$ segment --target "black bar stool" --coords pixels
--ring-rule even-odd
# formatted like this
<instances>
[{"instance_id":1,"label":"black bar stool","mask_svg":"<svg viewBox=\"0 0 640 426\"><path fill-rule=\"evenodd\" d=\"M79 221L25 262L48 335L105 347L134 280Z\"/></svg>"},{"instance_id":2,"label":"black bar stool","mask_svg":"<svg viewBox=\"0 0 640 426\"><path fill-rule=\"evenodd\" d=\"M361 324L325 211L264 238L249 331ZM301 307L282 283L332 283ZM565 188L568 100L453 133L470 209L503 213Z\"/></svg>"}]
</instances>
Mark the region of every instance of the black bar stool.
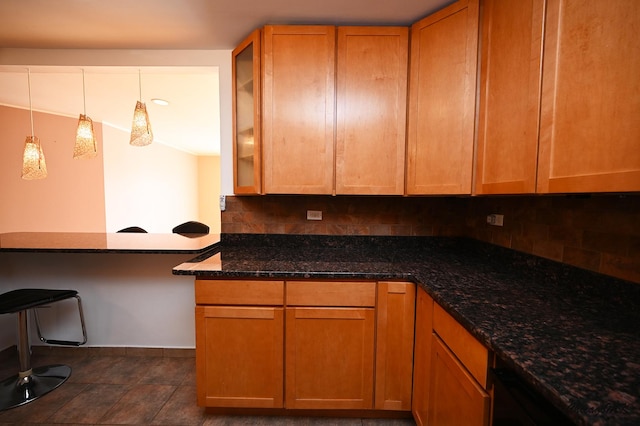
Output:
<instances>
[{"instance_id":1,"label":"black bar stool","mask_svg":"<svg viewBox=\"0 0 640 426\"><path fill-rule=\"evenodd\" d=\"M73 290L27 289L19 289L0 294L0 314L17 313L18 317L18 353L20 368L19 373L0 382L0 411L16 407L30 402L51 391L59 386L67 380L71 373L71 367L59 364L33 368L31 366L30 349L28 327L28 312L33 309L36 322L36 328L41 341L50 344L78 346L86 343L87 337L81 301L77 291ZM73 341L46 339L41 333L36 308L70 298L76 298L82 327L83 341Z\"/></svg>"},{"instance_id":2,"label":"black bar stool","mask_svg":"<svg viewBox=\"0 0 640 426\"><path fill-rule=\"evenodd\" d=\"M183 234L208 234L210 230L209 226L203 223L195 221L188 221L176 226L172 229L172 233Z\"/></svg>"},{"instance_id":3,"label":"black bar stool","mask_svg":"<svg viewBox=\"0 0 640 426\"><path fill-rule=\"evenodd\" d=\"M131 227L124 228L117 231L117 233L146 233L148 232L144 229L140 227L136 226L129 226Z\"/></svg>"}]
</instances>

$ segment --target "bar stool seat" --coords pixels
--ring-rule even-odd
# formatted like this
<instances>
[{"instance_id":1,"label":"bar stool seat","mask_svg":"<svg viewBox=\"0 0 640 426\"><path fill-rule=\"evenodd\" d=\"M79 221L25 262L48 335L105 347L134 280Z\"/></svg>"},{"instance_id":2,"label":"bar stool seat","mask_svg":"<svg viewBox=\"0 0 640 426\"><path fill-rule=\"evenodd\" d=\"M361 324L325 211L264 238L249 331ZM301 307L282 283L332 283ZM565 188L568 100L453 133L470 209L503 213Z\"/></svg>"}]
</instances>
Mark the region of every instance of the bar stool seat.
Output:
<instances>
[{"instance_id":1,"label":"bar stool seat","mask_svg":"<svg viewBox=\"0 0 640 426\"><path fill-rule=\"evenodd\" d=\"M40 340L48 344L69 345L79 346L87 342L87 337L81 301L77 291L73 290L38 289L18 289L0 294L0 314L17 313L18 317L18 352L20 367L19 373L0 382L0 411L16 407L30 402L51 391L59 386L67 380L71 373L71 367L60 364L31 368L29 337L28 332L28 311L33 309L36 322L36 327ZM43 337L40 328L36 308L71 298L76 298L81 322L83 337L82 341L54 340Z\"/></svg>"},{"instance_id":2,"label":"bar stool seat","mask_svg":"<svg viewBox=\"0 0 640 426\"><path fill-rule=\"evenodd\" d=\"M198 236L202 234L208 234L210 230L209 226L203 223L196 221L190 221L182 223L176 226L172 229L172 233L179 234L188 237L194 237Z\"/></svg>"}]
</instances>

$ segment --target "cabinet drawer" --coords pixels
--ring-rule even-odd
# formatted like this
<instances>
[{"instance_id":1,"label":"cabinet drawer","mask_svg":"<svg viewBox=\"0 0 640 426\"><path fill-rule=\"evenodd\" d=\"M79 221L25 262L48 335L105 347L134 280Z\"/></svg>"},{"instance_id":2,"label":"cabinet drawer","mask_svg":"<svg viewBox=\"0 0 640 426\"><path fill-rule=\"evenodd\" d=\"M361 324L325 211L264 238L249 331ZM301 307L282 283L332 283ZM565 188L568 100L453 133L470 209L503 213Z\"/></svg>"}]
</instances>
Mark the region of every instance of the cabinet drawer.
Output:
<instances>
[{"instance_id":1,"label":"cabinet drawer","mask_svg":"<svg viewBox=\"0 0 640 426\"><path fill-rule=\"evenodd\" d=\"M434 303L433 318L433 329L442 340L479 383L482 386L486 389L487 385L487 373L489 362L489 352L487 348L479 342L437 303Z\"/></svg>"},{"instance_id":2,"label":"cabinet drawer","mask_svg":"<svg viewBox=\"0 0 640 426\"><path fill-rule=\"evenodd\" d=\"M286 286L286 301L288 306L320 306L375 307L376 289L374 282L354 282L348 281L342 282L330 281L332 282L314 281L287 281Z\"/></svg>"},{"instance_id":3,"label":"cabinet drawer","mask_svg":"<svg viewBox=\"0 0 640 426\"><path fill-rule=\"evenodd\" d=\"M283 305L284 299L284 281L254 280L211 280L195 279L195 296L196 304L200 305L204 304L223 305Z\"/></svg>"}]
</instances>

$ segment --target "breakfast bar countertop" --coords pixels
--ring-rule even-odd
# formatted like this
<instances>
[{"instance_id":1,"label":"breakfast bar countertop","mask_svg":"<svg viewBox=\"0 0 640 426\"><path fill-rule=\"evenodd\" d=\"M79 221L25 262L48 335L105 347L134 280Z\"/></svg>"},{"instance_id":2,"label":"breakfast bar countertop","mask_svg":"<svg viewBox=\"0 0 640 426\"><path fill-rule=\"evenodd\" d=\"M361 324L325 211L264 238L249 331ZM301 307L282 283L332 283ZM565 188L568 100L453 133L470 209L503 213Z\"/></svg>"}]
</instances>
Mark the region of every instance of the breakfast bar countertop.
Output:
<instances>
[{"instance_id":1,"label":"breakfast bar countertop","mask_svg":"<svg viewBox=\"0 0 640 426\"><path fill-rule=\"evenodd\" d=\"M97 233L75 232L17 232L0 234L0 252L56 252L79 253L147 253L170 254L198 254L215 248L220 242L220 234L185 234L151 233Z\"/></svg>"},{"instance_id":2,"label":"breakfast bar countertop","mask_svg":"<svg viewBox=\"0 0 640 426\"><path fill-rule=\"evenodd\" d=\"M486 243L463 238L427 237L303 236L223 234L220 245L188 262L174 267L173 274L228 278L409 280L418 284L480 341L495 353L500 359L577 424L586 425L640 425L640 285Z\"/></svg>"}]
</instances>

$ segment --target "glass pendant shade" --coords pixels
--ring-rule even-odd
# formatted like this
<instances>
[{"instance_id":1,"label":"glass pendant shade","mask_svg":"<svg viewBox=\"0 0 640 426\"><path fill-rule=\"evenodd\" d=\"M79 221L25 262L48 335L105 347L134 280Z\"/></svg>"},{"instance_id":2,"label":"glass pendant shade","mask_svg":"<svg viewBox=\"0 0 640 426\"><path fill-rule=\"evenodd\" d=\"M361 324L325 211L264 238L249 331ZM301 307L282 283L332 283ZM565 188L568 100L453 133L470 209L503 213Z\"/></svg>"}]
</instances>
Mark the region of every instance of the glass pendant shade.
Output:
<instances>
[{"instance_id":1,"label":"glass pendant shade","mask_svg":"<svg viewBox=\"0 0 640 426\"><path fill-rule=\"evenodd\" d=\"M83 114L80 114L77 128L76 141L74 146L73 159L79 159L92 158L97 155L97 146L92 119Z\"/></svg>"},{"instance_id":2,"label":"glass pendant shade","mask_svg":"<svg viewBox=\"0 0 640 426\"><path fill-rule=\"evenodd\" d=\"M146 106L142 101L137 101L134 113L131 135L130 144L134 146L145 146L151 144L153 140L153 135L149 118L146 108Z\"/></svg>"},{"instance_id":3,"label":"glass pendant shade","mask_svg":"<svg viewBox=\"0 0 640 426\"><path fill-rule=\"evenodd\" d=\"M44 154L38 137L34 136L27 136L23 156L22 179L29 180L41 179L47 177L47 172Z\"/></svg>"}]
</instances>

